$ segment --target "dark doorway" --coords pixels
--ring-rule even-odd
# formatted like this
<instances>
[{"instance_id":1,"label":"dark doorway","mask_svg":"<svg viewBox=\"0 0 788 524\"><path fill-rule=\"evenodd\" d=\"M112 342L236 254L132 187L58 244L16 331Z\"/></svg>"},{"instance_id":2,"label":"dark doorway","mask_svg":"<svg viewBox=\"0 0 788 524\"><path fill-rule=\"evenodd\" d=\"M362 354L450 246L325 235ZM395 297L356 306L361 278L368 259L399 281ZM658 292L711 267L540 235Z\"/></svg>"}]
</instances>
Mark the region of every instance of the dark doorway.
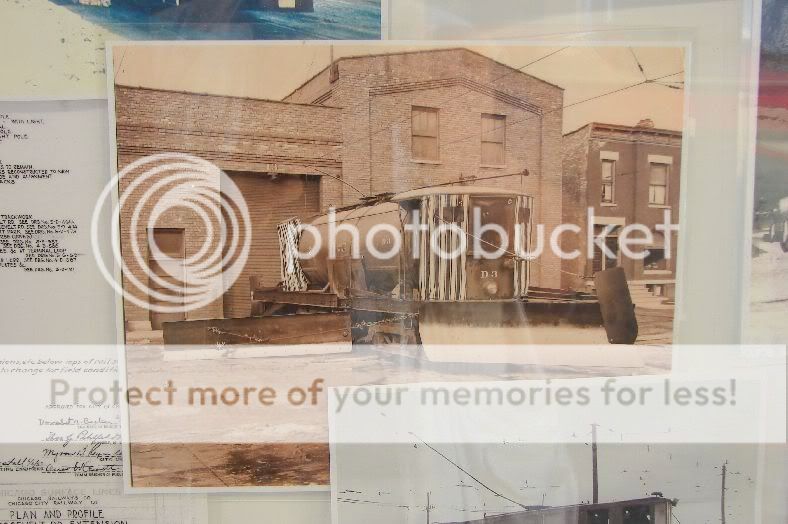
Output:
<instances>
[{"instance_id":1,"label":"dark doorway","mask_svg":"<svg viewBox=\"0 0 788 524\"><path fill-rule=\"evenodd\" d=\"M177 228L155 228L148 231L149 253L149 267L152 275L149 279L149 286L152 291L165 296L163 298L149 297L150 306L175 307L181 305L180 311L162 313L151 309L150 314L151 325L154 330L162 330L162 322L185 320L186 316L183 307L185 284L184 260L185 256L184 237L184 230ZM172 289L161 282L157 282L154 276L176 288Z\"/></svg>"}]
</instances>

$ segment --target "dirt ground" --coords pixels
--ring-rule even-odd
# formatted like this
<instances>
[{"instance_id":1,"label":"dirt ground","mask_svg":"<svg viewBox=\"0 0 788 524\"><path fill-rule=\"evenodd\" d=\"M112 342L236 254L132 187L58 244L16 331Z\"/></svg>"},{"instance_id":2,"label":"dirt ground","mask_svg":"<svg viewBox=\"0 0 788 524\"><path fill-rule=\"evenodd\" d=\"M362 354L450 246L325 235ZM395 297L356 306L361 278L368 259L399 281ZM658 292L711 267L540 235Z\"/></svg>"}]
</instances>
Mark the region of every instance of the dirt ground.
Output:
<instances>
[{"instance_id":1,"label":"dirt ground","mask_svg":"<svg viewBox=\"0 0 788 524\"><path fill-rule=\"evenodd\" d=\"M673 331L674 309L648 309L636 307L636 317L638 321L638 337L635 344L642 345L665 345L672 344L673 340Z\"/></svg>"},{"instance_id":2,"label":"dirt ground","mask_svg":"<svg viewBox=\"0 0 788 524\"><path fill-rule=\"evenodd\" d=\"M226 487L249 486L294 486L325 485L329 484L329 449L326 443L278 444L220 444L216 443L200 444L132 444L131 449L133 468L133 486L139 488L162 487Z\"/></svg>"}]
</instances>

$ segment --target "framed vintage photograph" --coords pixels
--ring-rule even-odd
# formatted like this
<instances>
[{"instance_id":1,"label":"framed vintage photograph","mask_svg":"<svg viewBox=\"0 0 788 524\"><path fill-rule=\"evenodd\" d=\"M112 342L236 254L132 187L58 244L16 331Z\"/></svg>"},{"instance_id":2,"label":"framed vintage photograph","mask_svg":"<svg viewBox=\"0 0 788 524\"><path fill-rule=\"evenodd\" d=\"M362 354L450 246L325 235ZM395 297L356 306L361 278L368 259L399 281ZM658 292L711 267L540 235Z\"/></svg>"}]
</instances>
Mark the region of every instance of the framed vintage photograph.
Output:
<instances>
[{"instance_id":1,"label":"framed vintage photograph","mask_svg":"<svg viewBox=\"0 0 788 524\"><path fill-rule=\"evenodd\" d=\"M387 523L738 524L786 522L786 262L788 255L788 189L786 182L788 6L784 0L493 0L0 0L0 384L7 430L0 434L0 513L13 522L235 523L266 522L325 524Z\"/></svg>"},{"instance_id":2,"label":"framed vintage photograph","mask_svg":"<svg viewBox=\"0 0 788 524\"><path fill-rule=\"evenodd\" d=\"M115 178L105 194L118 191L111 222L97 225L118 240L116 289L120 291L127 385L146 391L161 384L190 385L185 405L167 412L144 401L129 407L130 483L135 488L313 487L328 484L324 388L333 385L655 373L670 369L679 235L686 62L684 47L545 45L465 42L413 43L256 44L209 42L197 44L114 44L110 50L114 71L110 82ZM253 398L236 398L236 389L248 386L254 387ZM259 385L269 388L264 403Z\"/></svg>"}]
</instances>

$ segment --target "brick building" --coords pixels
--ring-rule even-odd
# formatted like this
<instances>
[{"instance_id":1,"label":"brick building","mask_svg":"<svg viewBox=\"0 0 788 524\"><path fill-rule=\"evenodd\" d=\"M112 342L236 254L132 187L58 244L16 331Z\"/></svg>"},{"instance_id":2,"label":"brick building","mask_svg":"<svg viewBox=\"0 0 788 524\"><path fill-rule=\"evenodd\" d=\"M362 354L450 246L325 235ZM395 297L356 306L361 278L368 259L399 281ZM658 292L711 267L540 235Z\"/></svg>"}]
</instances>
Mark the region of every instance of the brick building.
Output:
<instances>
[{"instance_id":1,"label":"brick building","mask_svg":"<svg viewBox=\"0 0 788 524\"><path fill-rule=\"evenodd\" d=\"M581 225L583 232L577 237L565 236L562 247L566 252L578 248L584 255L576 259L563 261L562 288L582 289L590 285L595 272L615 266L623 267L632 290L647 288L653 294L671 296L675 285L677 234L671 235L671 246L665 246L665 235L656 229L656 224L663 224L665 211L670 211L672 223L678 223L682 135L679 131L656 129L648 118L634 127L596 123L591 123L563 136L563 170L564 174L563 207L564 222ZM618 235L624 225L641 223L651 231L654 241L645 247L650 253L644 260L635 260L621 254ZM595 235L601 232L612 225L604 242L616 256L611 259L595 246L593 260L587 257L587 229L593 227ZM588 207L593 209L593 224L588 223Z\"/></svg>"},{"instance_id":2,"label":"brick building","mask_svg":"<svg viewBox=\"0 0 788 524\"><path fill-rule=\"evenodd\" d=\"M246 99L116 86L118 170L139 158L162 152L184 152L209 160L231 176L243 193L253 218L253 246L247 269L219 302L186 314L186 318L240 317L249 315L249 276L261 276L269 286L279 281L279 255L275 224L296 215L303 218L323 210L357 203L362 195L403 191L430 184L514 174L482 183L486 185L516 189L534 197L533 222L544 224L547 232L560 223L562 216L562 89L467 49L444 49L340 58L280 101ZM197 228L186 210L163 217L157 234L186 258L203 243L205 232ZM532 267L532 282L537 286L559 287L561 260L547 252ZM143 325L151 318L146 310L126 301L126 319ZM123 248L128 249L133 233L144 245L146 231L131 232L127 216L121 222Z\"/></svg>"},{"instance_id":3,"label":"brick building","mask_svg":"<svg viewBox=\"0 0 788 524\"><path fill-rule=\"evenodd\" d=\"M284 101L314 104L326 104L343 108L341 117L343 178L367 194L402 191L425 185L467 179L491 177L528 171L528 176L514 176L485 181L478 185L504 187L524 191L535 198L534 223L543 223L548 231L561 222L561 144L563 89L467 49L433 50L341 58L291 93ZM560 282L560 259L549 252L531 266L534 285L558 288ZM330 179L323 179L323 193L338 205L352 204L360 198L357 192Z\"/></svg>"},{"instance_id":4,"label":"brick building","mask_svg":"<svg viewBox=\"0 0 788 524\"><path fill-rule=\"evenodd\" d=\"M124 304L126 320L145 328L146 321L152 320L156 329L160 321L187 318L247 317L250 312L250 276L261 276L266 284L275 285L279 278L279 263L276 224L294 216L311 216L321 209L318 172L341 177L341 157L338 122L340 110L331 107L124 87L118 86L115 91L118 170L122 170L137 159L165 152L187 153L214 163L227 174L243 193L252 219L252 244L245 270L219 301L184 315L157 315L127 300ZM194 255L206 240L205 224L195 212L176 206L158 219L154 233L160 248L167 244L170 256L187 258ZM145 228L131 232L132 206L123 206L121 221L121 249L126 253L132 253L132 234L136 235L143 262L148 256L148 240ZM147 283L147 278L140 263L124 254L129 270L124 276L124 290L136 290L129 279L132 275ZM133 172L121 179L120 193L133 201L157 181L154 176L131 195L126 188L135 181ZM145 223L155 199L141 211L140 222ZM216 232L208 244L220 241ZM136 293L141 300L149 300L141 293ZM213 222L214 232L221 225Z\"/></svg>"}]
</instances>

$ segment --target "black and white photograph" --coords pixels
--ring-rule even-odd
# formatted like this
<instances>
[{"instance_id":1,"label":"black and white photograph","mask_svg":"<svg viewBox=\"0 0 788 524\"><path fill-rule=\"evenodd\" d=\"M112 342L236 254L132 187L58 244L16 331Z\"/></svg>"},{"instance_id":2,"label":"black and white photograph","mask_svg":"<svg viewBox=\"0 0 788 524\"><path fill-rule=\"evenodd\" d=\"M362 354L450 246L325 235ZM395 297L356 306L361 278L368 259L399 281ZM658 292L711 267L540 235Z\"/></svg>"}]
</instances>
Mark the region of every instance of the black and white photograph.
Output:
<instances>
[{"instance_id":1,"label":"black and white photograph","mask_svg":"<svg viewBox=\"0 0 788 524\"><path fill-rule=\"evenodd\" d=\"M669 370L675 297L682 155L684 49L667 47L610 47L498 45L256 45L234 44L190 45L150 43L113 46L113 110L119 198L111 224L101 224L119 237L123 315L129 385L161 384L173 373L196 384L233 379L299 384L346 385L424 381L646 373ZM326 416L316 411L281 409L281 423L309 442L305 453L272 457L270 468L243 467L255 455L247 443L212 443L223 424L205 424L202 441L165 453L165 443L177 438L179 417L163 422L155 409L131 408L131 479L134 486L327 484ZM245 418L241 438L254 434L263 422ZM183 469L163 468L170 461L184 461Z\"/></svg>"},{"instance_id":2,"label":"black and white photograph","mask_svg":"<svg viewBox=\"0 0 788 524\"><path fill-rule=\"evenodd\" d=\"M333 456L336 461L335 523L350 524L374 521L383 523L500 524L675 524L679 522L756 522L757 449L752 446L666 444L594 444L591 426L576 444L442 444L438 443L341 445Z\"/></svg>"}]
</instances>

